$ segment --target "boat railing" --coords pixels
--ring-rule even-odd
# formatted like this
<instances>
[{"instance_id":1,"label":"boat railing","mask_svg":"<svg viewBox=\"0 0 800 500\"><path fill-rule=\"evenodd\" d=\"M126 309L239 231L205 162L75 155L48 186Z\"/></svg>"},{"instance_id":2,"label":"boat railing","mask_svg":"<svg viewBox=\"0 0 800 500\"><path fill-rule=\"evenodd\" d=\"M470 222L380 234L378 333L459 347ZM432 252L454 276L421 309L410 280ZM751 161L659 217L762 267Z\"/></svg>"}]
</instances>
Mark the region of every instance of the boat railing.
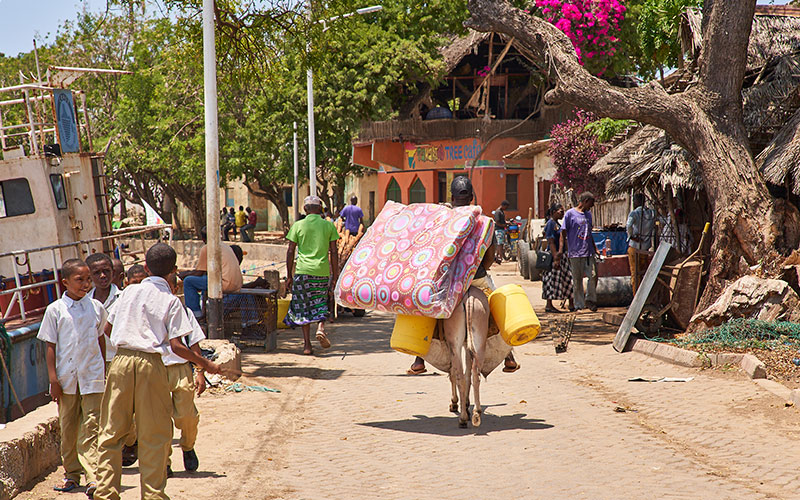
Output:
<instances>
[{"instance_id":1,"label":"boat railing","mask_svg":"<svg viewBox=\"0 0 800 500\"><path fill-rule=\"evenodd\" d=\"M171 244L172 238L172 230L170 225L166 224L138 226L114 230L111 235L78 241L23 250L17 250L0 254L0 259L11 258L14 277L14 288L0 290L0 296L13 295L1 316L4 321L19 316L24 322L28 315L41 312L46 306L26 311L24 293L40 288L54 285L57 297L61 296L61 289L59 271L60 267L58 251L62 249L74 247L78 252L87 255L92 253L91 244L115 239L139 236L145 251L145 234L155 231L159 231L159 241L165 239L162 233L168 233L166 238ZM29 265L31 253L51 253L53 269L53 278L35 282L23 284L23 280L30 277L32 278ZM16 304L19 308L18 314L10 314ZM28 266L28 271L21 270L23 266ZM135 263L139 262L144 259L139 259Z\"/></svg>"}]
</instances>

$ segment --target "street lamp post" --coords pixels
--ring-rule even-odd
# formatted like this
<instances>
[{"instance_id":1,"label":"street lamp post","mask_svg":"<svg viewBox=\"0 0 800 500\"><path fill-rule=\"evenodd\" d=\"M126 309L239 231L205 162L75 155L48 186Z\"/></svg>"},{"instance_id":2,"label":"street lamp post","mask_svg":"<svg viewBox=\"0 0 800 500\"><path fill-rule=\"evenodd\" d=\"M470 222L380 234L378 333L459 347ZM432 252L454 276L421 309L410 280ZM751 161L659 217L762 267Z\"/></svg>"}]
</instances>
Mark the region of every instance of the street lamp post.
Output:
<instances>
[{"instance_id":1,"label":"street lamp post","mask_svg":"<svg viewBox=\"0 0 800 500\"><path fill-rule=\"evenodd\" d=\"M309 62L307 73L307 102L308 124L308 136L309 182L310 195L317 195L315 131L313 89L313 71ZM350 17L356 15L364 15L382 10L382 5L374 5L376 6L365 7L349 13L321 20L315 22L323 24L323 31L327 30L328 24L341 18ZM311 49L311 40L307 41L307 54L310 55ZM309 0L307 13L310 20L311 17L311 4Z\"/></svg>"}]
</instances>

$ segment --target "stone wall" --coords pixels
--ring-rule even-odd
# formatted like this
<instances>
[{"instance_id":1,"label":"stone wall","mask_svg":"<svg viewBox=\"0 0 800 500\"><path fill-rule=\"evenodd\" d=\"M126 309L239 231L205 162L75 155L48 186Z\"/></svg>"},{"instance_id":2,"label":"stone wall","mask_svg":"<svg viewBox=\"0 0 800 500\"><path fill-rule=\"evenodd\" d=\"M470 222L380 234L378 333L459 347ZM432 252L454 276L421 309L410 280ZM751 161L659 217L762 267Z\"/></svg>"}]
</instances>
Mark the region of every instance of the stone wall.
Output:
<instances>
[{"instance_id":1,"label":"stone wall","mask_svg":"<svg viewBox=\"0 0 800 500\"><path fill-rule=\"evenodd\" d=\"M0 431L0 487L0 500L9 500L19 493L30 481L54 467L60 463L59 445L60 441L60 434L57 415L57 404L51 403L40 408L17 420L8 423L6 428Z\"/></svg>"}]
</instances>

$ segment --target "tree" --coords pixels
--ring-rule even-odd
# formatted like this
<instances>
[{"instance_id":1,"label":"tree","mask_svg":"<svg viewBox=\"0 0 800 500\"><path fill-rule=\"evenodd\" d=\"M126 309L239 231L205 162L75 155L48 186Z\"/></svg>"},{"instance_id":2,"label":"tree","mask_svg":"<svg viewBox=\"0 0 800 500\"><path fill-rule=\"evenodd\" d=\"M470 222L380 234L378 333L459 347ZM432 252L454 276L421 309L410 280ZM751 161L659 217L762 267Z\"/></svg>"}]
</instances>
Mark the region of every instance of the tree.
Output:
<instances>
[{"instance_id":1,"label":"tree","mask_svg":"<svg viewBox=\"0 0 800 500\"><path fill-rule=\"evenodd\" d=\"M641 42L643 52L657 68L670 67L683 67L684 61L683 53L684 49L681 44L680 37L680 29L686 10L690 8L699 8L702 4L702 0L644 0L637 24L637 29Z\"/></svg>"},{"instance_id":2,"label":"tree","mask_svg":"<svg viewBox=\"0 0 800 500\"><path fill-rule=\"evenodd\" d=\"M761 175L755 166L742 119L741 88L746 65L746 53L755 7L755 0L706 0L704 7L703 39L698 64L697 83L684 92L670 95L656 83L637 88L618 88L593 76L581 66L569 39L554 26L513 7L504 1L470 0L469 7L472 15L466 24L480 31L498 31L515 37L526 55L545 64L554 87L545 97L548 102L567 102L602 116L630 119L654 125L664 130L699 161L706 193L713 210L713 236L710 277L702 303L707 303L718 295L727 280L737 277L741 259L749 264L775 265L780 262L778 255L796 248L800 237L797 210L783 200L772 198Z\"/></svg>"},{"instance_id":3,"label":"tree","mask_svg":"<svg viewBox=\"0 0 800 500\"><path fill-rule=\"evenodd\" d=\"M569 38L575 49L579 63L587 67L592 73L600 75L605 72L608 59L614 55L617 49L618 36L625 16L626 7L618 0L536 0L536 6L540 9L543 16L547 21L553 24Z\"/></svg>"},{"instance_id":4,"label":"tree","mask_svg":"<svg viewBox=\"0 0 800 500\"><path fill-rule=\"evenodd\" d=\"M590 191L596 195L601 195L604 189L602 180L590 175L588 169L606 153L607 148L589 125L595 123L595 117L591 114L579 110L575 118L554 126L551 131L552 142L549 150L551 159L556 170L555 182L568 189L573 189L577 194L584 191Z\"/></svg>"}]
</instances>

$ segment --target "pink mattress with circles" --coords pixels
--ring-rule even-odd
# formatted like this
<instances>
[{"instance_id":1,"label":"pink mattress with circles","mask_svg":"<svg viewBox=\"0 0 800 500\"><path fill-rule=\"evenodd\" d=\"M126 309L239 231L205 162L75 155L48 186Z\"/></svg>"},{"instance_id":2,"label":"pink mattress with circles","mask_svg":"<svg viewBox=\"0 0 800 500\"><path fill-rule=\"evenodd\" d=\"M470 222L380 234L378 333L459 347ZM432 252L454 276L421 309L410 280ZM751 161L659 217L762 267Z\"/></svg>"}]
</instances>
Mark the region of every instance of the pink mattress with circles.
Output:
<instances>
[{"instance_id":1,"label":"pink mattress with circles","mask_svg":"<svg viewBox=\"0 0 800 500\"><path fill-rule=\"evenodd\" d=\"M454 208L433 204L414 204L407 206L389 200L357 246L342 271L335 289L336 302L345 307L383 311L398 314L448 318L465 293L487 249L491 245L494 225L492 220L482 215L481 208L476 206Z\"/></svg>"}]
</instances>

